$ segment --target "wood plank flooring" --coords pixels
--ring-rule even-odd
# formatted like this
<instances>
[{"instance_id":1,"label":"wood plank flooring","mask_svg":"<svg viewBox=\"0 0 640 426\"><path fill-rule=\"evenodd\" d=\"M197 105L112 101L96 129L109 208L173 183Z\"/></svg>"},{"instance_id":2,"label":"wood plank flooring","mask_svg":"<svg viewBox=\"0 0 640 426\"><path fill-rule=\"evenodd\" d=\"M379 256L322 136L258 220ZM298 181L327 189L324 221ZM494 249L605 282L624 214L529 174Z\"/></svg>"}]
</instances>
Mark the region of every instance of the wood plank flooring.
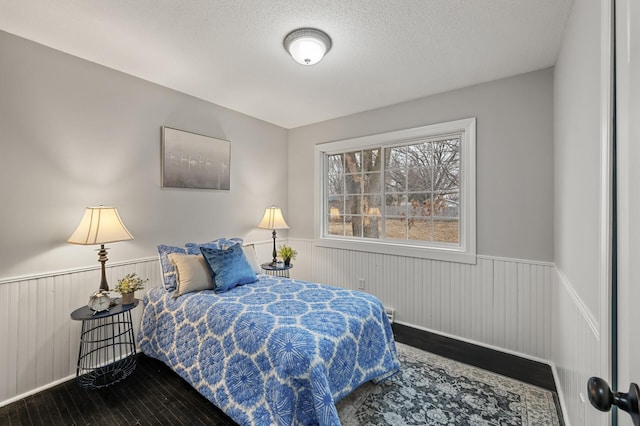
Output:
<instances>
[{"instance_id":1,"label":"wood plank flooring","mask_svg":"<svg viewBox=\"0 0 640 426\"><path fill-rule=\"evenodd\" d=\"M393 328L396 341L457 361L480 368L552 391L557 392L551 367L547 364L530 360L510 354L424 331L394 323Z\"/></svg>"},{"instance_id":2,"label":"wood plank flooring","mask_svg":"<svg viewBox=\"0 0 640 426\"><path fill-rule=\"evenodd\" d=\"M74 379L6 406L0 408L0 425L22 426L31 425L235 425L235 423L161 362L139 354L137 367L132 375L118 384L99 390L89 391L79 388ZM547 365L408 327L394 324L396 340L433 353L482 368L554 391L555 387L551 370Z\"/></svg>"}]
</instances>

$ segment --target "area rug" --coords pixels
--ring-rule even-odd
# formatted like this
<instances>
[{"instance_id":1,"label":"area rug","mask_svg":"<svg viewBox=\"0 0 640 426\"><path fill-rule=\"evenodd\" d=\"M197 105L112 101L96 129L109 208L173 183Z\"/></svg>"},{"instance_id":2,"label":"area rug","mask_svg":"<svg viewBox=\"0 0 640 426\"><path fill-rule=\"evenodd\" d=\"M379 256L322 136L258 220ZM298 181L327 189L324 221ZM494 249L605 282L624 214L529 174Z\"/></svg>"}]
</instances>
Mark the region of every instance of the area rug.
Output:
<instances>
[{"instance_id":1,"label":"area rug","mask_svg":"<svg viewBox=\"0 0 640 426\"><path fill-rule=\"evenodd\" d=\"M415 425L563 425L556 393L478 368L457 362L402 344L397 345L402 370L390 378L378 384L367 382L337 404L342 426Z\"/></svg>"}]
</instances>

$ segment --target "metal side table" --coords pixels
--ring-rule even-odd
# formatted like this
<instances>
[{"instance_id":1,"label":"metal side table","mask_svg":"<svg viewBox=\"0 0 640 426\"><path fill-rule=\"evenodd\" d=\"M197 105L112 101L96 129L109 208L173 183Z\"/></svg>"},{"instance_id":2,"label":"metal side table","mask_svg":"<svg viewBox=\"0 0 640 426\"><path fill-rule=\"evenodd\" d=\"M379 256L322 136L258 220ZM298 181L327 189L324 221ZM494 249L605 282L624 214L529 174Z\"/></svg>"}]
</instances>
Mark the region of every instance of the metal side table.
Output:
<instances>
[{"instance_id":1,"label":"metal side table","mask_svg":"<svg viewBox=\"0 0 640 426\"><path fill-rule=\"evenodd\" d=\"M264 263L260 265L262 269L267 274L279 277L289 278L289 270L293 268L293 264L289 264L288 266L285 266L284 263L277 263L275 266L271 263Z\"/></svg>"},{"instance_id":2,"label":"metal side table","mask_svg":"<svg viewBox=\"0 0 640 426\"><path fill-rule=\"evenodd\" d=\"M82 329L76 374L78 385L86 389L99 389L121 381L132 373L136 366L136 347L131 312L140 302L136 299L133 304L123 305L116 299L118 303L107 311L94 313L88 306L81 307L71 313L71 318L82 322Z\"/></svg>"}]
</instances>

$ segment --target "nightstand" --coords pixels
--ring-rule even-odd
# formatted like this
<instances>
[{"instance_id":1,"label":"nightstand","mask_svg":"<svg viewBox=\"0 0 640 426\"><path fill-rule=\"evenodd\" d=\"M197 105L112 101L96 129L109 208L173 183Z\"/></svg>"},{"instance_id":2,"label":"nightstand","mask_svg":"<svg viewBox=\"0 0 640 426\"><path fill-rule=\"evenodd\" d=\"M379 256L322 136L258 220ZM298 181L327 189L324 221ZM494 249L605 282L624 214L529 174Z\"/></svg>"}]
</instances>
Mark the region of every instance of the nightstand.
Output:
<instances>
[{"instance_id":1,"label":"nightstand","mask_svg":"<svg viewBox=\"0 0 640 426\"><path fill-rule=\"evenodd\" d=\"M275 265L269 262L270 263L263 263L261 266L262 270L267 274L279 277L289 278L289 270L293 268L293 263L286 266L282 263L278 263Z\"/></svg>"},{"instance_id":2,"label":"nightstand","mask_svg":"<svg viewBox=\"0 0 640 426\"><path fill-rule=\"evenodd\" d=\"M122 305L119 299L115 299L118 303L107 311L94 313L88 306L81 307L71 313L71 318L82 322L82 328L76 374L77 383L83 388L90 389L102 388L118 382L130 375L136 367L136 347L131 312L140 302L136 299L133 304Z\"/></svg>"}]
</instances>

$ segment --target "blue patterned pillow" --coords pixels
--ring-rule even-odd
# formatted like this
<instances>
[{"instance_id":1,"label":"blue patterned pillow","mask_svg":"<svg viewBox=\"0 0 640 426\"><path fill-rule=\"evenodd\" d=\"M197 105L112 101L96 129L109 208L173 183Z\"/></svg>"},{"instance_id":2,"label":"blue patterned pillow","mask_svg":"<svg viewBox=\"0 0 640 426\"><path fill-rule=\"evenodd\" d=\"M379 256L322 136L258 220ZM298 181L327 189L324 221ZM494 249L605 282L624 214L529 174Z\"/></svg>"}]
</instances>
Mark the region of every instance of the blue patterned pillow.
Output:
<instances>
[{"instance_id":1,"label":"blue patterned pillow","mask_svg":"<svg viewBox=\"0 0 640 426\"><path fill-rule=\"evenodd\" d=\"M187 243L184 247L180 247L164 245L159 245L157 246L162 273L163 282L164 286L167 291L174 291L177 287L177 275L175 265L170 262L168 255L172 253L187 254L196 255L200 254L200 250L199 245L192 243Z\"/></svg>"},{"instance_id":2,"label":"blue patterned pillow","mask_svg":"<svg viewBox=\"0 0 640 426\"><path fill-rule=\"evenodd\" d=\"M239 238L232 238L228 239L223 237L209 242L198 245L198 249L203 247L217 249L225 249L233 245L238 243L242 246L243 240ZM208 262L205 262L207 268L213 279L215 274L211 268ZM199 250L198 254L202 254Z\"/></svg>"},{"instance_id":3,"label":"blue patterned pillow","mask_svg":"<svg viewBox=\"0 0 640 426\"><path fill-rule=\"evenodd\" d=\"M257 281L256 275L247 261L244 254L241 243L237 243L225 248L214 248L203 245L199 248L213 273L214 289L215 293L221 293L229 290L239 285L246 284Z\"/></svg>"}]
</instances>

